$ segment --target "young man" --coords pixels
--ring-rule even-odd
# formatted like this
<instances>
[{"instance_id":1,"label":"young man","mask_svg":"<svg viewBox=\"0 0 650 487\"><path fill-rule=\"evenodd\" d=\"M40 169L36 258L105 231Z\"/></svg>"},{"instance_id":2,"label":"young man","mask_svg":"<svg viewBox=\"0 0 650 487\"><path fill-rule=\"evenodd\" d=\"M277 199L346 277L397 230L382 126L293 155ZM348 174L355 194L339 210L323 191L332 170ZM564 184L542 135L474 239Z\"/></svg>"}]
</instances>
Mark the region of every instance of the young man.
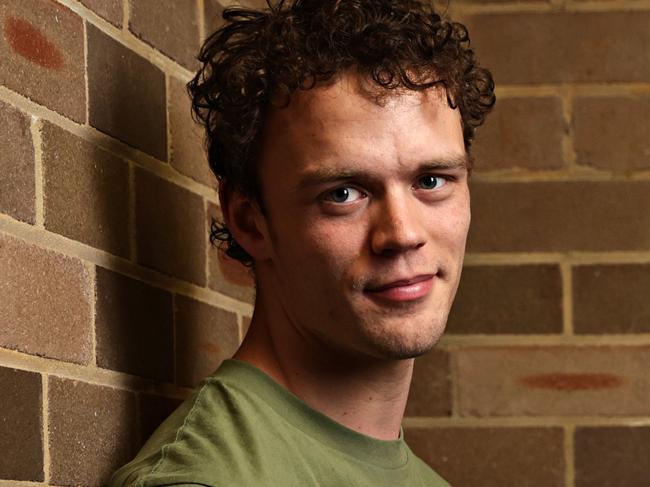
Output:
<instances>
[{"instance_id":1,"label":"young man","mask_svg":"<svg viewBox=\"0 0 650 487\"><path fill-rule=\"evenodd\" d=\"M253 266L257 289L255 308L248 334L234 358L226 361L157 431L134 460L114 474L113 486L205 485L210 486L444 486L449 485L411 452L404 440L401 426L415 358L431 349L441 337L459 281L470 218L468 175L470 168L468 151L475 127L481 123L494 102L492 76L476 65L463 26L443 22L426 4L411 0L299 0L274 4L265 12L226 10L226 25L207 41L199 57L205 66L189 85L196 113L206 125L211 167L218 176L225 225L213 228L213 238L227 241L230 256Z\"/></svg>"}]
</instances>

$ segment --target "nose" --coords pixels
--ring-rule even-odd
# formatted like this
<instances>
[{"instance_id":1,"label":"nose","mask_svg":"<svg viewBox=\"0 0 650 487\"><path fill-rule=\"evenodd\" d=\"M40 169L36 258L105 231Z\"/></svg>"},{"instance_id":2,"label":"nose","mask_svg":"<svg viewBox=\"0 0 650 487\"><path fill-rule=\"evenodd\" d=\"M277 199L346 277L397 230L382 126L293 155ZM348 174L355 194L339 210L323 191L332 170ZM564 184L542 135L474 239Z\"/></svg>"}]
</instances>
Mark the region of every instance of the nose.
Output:
<instances>
[{"instance_id":1,"label":"nose","mask_svg":"<svg viewBox=\"0 0 650 487\"><path fill-rule=\"evenodd\" d=\"M391 255L421 248L426 242L426 233L422 219L423 215L414 198L407 194L391 194L387 192L381 200L376 200L377 204L372 219L370 241L372 252L378 255Z\"/></svg>"}]
</instances>

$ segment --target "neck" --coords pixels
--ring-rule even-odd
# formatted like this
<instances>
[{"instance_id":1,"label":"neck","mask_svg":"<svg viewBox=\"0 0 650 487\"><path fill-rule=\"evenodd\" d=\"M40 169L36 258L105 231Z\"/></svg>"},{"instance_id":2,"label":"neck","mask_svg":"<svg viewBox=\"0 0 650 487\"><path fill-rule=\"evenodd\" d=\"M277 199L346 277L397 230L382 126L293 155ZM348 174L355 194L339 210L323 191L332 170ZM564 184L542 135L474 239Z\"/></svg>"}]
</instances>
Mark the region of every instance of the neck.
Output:
<instances>
[{"instance_id":1,"label":"neck","mask_svg":"<svg viewBox=\"0 0 650 487\"><path fill-rule=\"evenodd\" d=\"M364 356L353 356L327 346L313 337L302 335L285 317L271 320L270 316L282 316L271 312L258 300L248 333L240 348L233 358L245 361L259 368L313 408L352 430L377 439L394 440L398 438L412 375L413 359L399 360L380 359Z\"/></svg>"}]
</instances>

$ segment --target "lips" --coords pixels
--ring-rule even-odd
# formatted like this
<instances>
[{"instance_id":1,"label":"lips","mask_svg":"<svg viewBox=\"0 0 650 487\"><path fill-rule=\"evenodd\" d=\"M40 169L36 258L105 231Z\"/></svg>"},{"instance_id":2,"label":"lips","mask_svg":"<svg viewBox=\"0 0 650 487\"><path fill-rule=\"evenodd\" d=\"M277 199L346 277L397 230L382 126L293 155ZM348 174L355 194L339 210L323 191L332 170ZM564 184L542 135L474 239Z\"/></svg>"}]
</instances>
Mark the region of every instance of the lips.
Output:
<instances>
[{"instance_id":1,"label":"lips","mask_svg":"<svg viewBox=\"0 0 650 487\"><path fill-rule=\"evenodd\" d=\"M379 292L387 290L393 288L408 286L431 279L434 276L431 274L427 274L425 275L419 275L415 277L402 279L397 280L376 286L366 288L366 292Z\"/></svg>"}]
</instances>

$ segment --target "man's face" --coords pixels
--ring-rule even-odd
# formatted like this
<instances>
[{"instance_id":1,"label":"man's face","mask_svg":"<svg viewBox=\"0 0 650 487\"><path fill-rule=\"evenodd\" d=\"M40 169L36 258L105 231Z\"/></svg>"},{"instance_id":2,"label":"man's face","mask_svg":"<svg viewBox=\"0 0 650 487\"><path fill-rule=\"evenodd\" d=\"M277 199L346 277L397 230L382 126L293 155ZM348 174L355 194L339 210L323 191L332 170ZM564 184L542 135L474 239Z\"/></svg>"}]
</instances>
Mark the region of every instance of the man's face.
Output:
<instances>
[{"instance_id":1,"label":"man's face","mask_svg":"<svg viewBox=\"0 0 650 487\"><path fill-rule=\"evenodd\" d=\"M295 94L289 107L272 111L267 122L259 168L271 244L271 258L255 264L263 299L275 301L283 316L269 318L292 327L306 339L333 352L387 359L415 357L429 350L441 337L459 281L470 217L466 159L459 112L450 108L443 90L390 94L381 106L359 90L358 78L348 74L332 85Z\"/></svg>"}]
</instances>

